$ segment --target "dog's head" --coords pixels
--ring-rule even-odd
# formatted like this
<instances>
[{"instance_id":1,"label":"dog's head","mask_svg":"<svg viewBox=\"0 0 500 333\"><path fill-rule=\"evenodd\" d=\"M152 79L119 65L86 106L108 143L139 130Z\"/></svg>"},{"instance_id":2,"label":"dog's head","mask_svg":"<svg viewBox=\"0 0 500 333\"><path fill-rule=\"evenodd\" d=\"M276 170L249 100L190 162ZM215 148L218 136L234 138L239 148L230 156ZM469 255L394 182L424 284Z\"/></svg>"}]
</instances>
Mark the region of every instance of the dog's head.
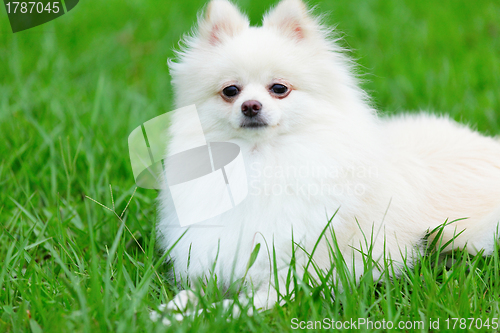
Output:
<instances>
[{"instance_id":1,"label":"dog's head","mask_svg":"<svg viewBox=\"0 0 500 333\"><path fill-rule=\"evenodd\" d=\"M257 138L269 135L288 133L312 121L322 121L318 114L323 103L340 103L350 95L359 94L354 78L350 74L348 62L334 42L329 37L329 31L320 25L317 18L313 17L301 0L283 0L265 16L261 27L250 27L248 19L228 0L213 0L207 6L204 15L200 15L197 32L185 39L185 47L178 54L178 60L169 62L172 75L177 107L196 104L205 131L224 131L226 137Z\"/></svg>"}]
</instances>

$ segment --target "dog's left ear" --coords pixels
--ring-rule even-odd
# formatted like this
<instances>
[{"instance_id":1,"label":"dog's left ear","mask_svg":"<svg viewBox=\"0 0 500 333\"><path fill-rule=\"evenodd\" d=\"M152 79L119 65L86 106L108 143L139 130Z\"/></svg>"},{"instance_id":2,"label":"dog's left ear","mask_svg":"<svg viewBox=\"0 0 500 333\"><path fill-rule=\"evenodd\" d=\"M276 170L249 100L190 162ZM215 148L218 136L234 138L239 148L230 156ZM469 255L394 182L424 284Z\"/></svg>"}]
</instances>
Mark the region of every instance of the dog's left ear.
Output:
<instances>
[{"instance_id":1,"label":"dog's left ear","mask_svg":"<svg viewBox=\"0 0 500 333\"><path fill-rule=\"evenodd\" d=\"M318 31L319 27L314 17L310 15L309 11L304 2L300 0L282 0L276 7L272 9L264 16L263 23L263 27L272 27L276 28L285 34L297 40L305 39L311 37L314 33Z\"/></svg>"},{"instance_id":2,"label":"dog's left ear","mask_svg":"<svg viewBox=\"0 0 500 333\"><path fill-rule=\"evenodd\" d=\"M213 46L219 43L226 37L232 37L249 27L249 21L247 17L241 13L239 9L228 0L212 0L207 6L204 16L199 18L199 32L202 38L209 41Z\"/></svg>"}]
</instances>

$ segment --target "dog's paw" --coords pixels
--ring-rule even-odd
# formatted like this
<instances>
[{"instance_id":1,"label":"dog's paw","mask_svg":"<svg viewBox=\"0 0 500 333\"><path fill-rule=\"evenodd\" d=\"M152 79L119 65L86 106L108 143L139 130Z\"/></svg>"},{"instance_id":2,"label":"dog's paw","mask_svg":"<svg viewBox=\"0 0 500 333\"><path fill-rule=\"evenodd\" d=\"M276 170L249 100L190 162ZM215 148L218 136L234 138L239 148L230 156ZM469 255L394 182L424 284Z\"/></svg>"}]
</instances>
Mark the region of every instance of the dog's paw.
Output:
<instances>
[{"instance_id":1,"label":"dog's paw","mask_svg":"<svg viewBox=\"0 0 500 333\"><path fill-rule=\"evenodd\" d=\"M183 290L172 299L169 303L160 305L157 310L152 310L150 313L150 319L154 322L161 320L163 324L169 326L172 324L172 320L181 321L188 317L194 317L201 314L205 311L212 312L216 307L221 306L224 312L231 313L231 318L238 318L241 314L243 309L247 308L246 312L248 316L252 316L254 312L254 306L250 306L251 300L246 297L240 297L239 301L236 305L233 300L226 299L220 302L214 303L205 309L199 309L200 302L196 294L189 290Z\"/></svg>"},{"instance_id":2,"label":"dog's paw","mask_svg":"<svg viewBox=\"0 0 500 333\"><path fill-rule=\"evenodd\" d=\"M198 298L192 291L188 290L183 290L170 301L166 304L161 304L157 310L152 310L150 313L150 318L153 322L157 322L161 319L163 324L169 326L171 325L171 320L165 317L165 314L169 313L174 320L181 321L187 316L196 316L194 315L199 314L203 311L201 310L196 311L191 309L196 309L199 303Z\"/></svg>"},{"instance_id":3,"label":"dog's paw","mask_svg":"<svg viewBox=\"0 0 500 333\"><path fill-rule=\"evenodd\" d=\"M196 294L189 290L182 290L166 305L165 309L168 311L176 311L184 313L188 310L188 307L196 308L199 303Z\"/></svg>"}]
</instances>

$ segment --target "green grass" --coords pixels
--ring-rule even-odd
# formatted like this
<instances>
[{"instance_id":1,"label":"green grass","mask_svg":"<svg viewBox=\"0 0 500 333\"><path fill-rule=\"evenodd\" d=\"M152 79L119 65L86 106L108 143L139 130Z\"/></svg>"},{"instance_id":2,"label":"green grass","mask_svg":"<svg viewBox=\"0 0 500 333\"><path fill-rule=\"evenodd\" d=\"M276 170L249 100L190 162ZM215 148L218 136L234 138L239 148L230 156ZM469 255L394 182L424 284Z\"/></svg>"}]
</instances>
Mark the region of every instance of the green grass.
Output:
<instances>
[{"instance_id":1,"label":"green grass","mask_svg":"<svg viewBox=\"0 0 500 333\"><path fill-rule=\"evenodd\" d=\"M174 324L169 328L149 320L149 309L168 301L176 292L168 278L170 271L155 251L156 191L137 189L122 220L118 218L135 190L127 149L127 135L137 126L146 120L172 109L167 61L182 34L190 29L203 2L109 0L104 1L82 1L74 10L52 22L17 34L11 34L5 10L0 10L0 242L0 332L94 332L193 331L198 332L281 331L290 330L292 317L307 320L366 318L373 320L416 321L441 318L441 331L446 331L443 320L448 317L500 318L500 258L498 253L487 259L455 253L451 269L438 262L435 254L428 255L399 278L377 285L367 274L358 285L332 299L328 292L331 287L291 281L293 300L283 307L227 321L228 315L217 309L206 315ZM468 1L353 0L318 2L317 12L331 12L327 20L345 34L343 44L352 48L367 88L381 112L390 114L408 110L426 110L447 114L488 134L500 134L500 2L493 0ZM256 24L269 5L263 1L238 1ZM220 290L209 284L207 302L220 299ZM119 216L84 197L91 197L118 212ZM109 183L115 195L112 202Z\"/></svg>"}]
</instances>

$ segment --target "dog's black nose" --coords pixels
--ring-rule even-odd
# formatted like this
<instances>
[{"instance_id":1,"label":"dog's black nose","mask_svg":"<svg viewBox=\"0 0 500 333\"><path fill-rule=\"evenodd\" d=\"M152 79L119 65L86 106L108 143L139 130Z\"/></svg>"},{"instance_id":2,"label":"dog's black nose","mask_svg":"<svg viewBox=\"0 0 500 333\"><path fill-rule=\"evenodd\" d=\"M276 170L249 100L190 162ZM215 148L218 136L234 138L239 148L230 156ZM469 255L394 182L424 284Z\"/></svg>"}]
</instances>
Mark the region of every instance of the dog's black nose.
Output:
<instances>
[{"instance_id":1,"label":"dog's black nose","mask_svg":"<svg viewBox=\"0 0 500 333\"><path fill-rule=\"evenodd\" d=\"M241 106L241 110L244 115L248 117L253 117L257 115L261 109L263 105L259 102L255 100L248 100L250 101L245 101Z\"/></svg>"}]
</instances>

